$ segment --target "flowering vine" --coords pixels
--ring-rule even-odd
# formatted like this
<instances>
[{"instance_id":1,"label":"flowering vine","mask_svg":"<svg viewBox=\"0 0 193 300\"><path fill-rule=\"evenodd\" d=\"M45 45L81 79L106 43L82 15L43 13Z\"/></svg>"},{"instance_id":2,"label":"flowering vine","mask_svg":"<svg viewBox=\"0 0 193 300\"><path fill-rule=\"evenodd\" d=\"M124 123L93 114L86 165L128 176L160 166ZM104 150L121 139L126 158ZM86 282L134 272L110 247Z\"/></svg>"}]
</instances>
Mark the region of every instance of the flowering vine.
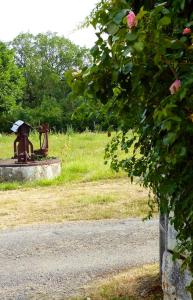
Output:
<instances>
[{"instance_id":1,"label":"flowering vine","mask_svg":"<svg viewBox=\"0 0 193 300\"><path fill-rule=\"evenodd\" d=\"M193 272L193 190L192 186L193 170L193 124L192 120L193 104L193 52L192 42L193 8L192 1L167 1L103 0L97 6L90 18L90 23L97 31L97 41L91 51L93 58L93 65L82 74L82 81L78 83L78 91L93 101L101 101L103 109L107 118L117 117L120 131L112 140L106 148L106 159L117 172L121 168L125 170L131 179L135 176L141 179L143 185L151 190L155 197L149 201L152 211L154 205L158 204L160 211L168 214L172 211L171 221L178 233L178 247L176 251L177 255L189 254L183 263ZM121 150L125 155L120 155Z\"/></svg>"}]
</instances>

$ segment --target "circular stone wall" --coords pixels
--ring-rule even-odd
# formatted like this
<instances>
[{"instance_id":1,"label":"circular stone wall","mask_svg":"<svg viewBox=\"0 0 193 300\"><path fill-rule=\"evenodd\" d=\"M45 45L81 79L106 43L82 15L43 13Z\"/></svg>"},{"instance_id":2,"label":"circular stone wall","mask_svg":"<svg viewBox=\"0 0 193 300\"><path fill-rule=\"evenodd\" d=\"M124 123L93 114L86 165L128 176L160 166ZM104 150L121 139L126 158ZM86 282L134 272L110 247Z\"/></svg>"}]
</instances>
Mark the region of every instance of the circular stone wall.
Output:
<instances>
[{"instance_id":1,"label":"circular stone wall","mask_svg":"<svg viewBox=\"0 0 193 300\"><path fill-rule=\"evenodd\" d=\"M61 163L59 159L49 159L40 161L30 162L26 163L28 164L23 164L17 163L17 160L11 159L7 160L0 160L0 182L24 181L31 181L43 179L52 179L60 175L61 173Z\"/></svg>"}]
</instances>

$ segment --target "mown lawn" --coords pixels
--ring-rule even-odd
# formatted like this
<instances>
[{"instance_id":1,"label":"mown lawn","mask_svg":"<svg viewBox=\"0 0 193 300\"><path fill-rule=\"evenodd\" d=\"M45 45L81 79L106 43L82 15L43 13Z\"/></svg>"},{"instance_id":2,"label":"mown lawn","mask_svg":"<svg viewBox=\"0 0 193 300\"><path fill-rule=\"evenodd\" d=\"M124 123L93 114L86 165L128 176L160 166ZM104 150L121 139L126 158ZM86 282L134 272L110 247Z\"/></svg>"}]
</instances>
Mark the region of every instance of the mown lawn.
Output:
<instances>
[{"instance_id":1,"label":"mown lawn","mask_svg":"<svg viewBox=\"0 0 193 300\"><path fill-rule=\"evenodd\" d=\"M122 219L130 217L146 217L149 209L147 204L148 200L148 192L138 185L137 183L131 184L127 178L118 179L102 180L95 182L75 183L62 186L30 188L26 189L7 191L0 191L0 229L20 226L32 224L61 223L68 221L87 220L114 219Z\"/></svg>"},{"instance_id":2,"label":"mown lawn","mask_svg":"<svg viewBox=\"0 0 193 300\"><path fill-rule=\"evenodd\" d=\"M50 134L49 139L49 156L59 157L62 162L62 172L61 176L53 180L41 180L34 183L0 183L0 190L16 189L18 188L31 187L55 185L62 185L71 182L84 182L95 181L104 179L119 178L127 176L124 172L116 173L110 169L109 165L104 165L104 150L106 145L110 140L105 133L96 133L86 132L81 134L75 133L70 135L60 134ZM16 136L11 134L12 135L0 135L0 159L9 158L13 156L13 142ZM32 134L30 138L36 148L38 148L38 135Z\"/></svg>"}]
</instances>

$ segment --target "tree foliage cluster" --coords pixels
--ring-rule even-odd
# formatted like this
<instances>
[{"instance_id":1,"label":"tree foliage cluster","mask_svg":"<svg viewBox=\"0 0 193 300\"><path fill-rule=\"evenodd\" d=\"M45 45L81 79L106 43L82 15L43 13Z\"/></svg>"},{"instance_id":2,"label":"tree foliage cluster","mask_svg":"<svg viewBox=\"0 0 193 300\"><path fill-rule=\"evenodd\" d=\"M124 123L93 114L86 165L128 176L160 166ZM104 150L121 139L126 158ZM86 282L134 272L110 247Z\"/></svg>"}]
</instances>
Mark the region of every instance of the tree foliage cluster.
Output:
<instances>
[{"instance_id":1,"label":"tree foliage cluster","mask_svg":"<svg viewBox=\"0 0 193 300\"><path fill-rule=\"evenodd\" d=\"M101 123L102 117L98 118L98 112L99 104L95 103L90 104L84 97L77 95L75 97L71 95L71 80L74 74L78 74L84 68L91 64L91 57L88 50L74 44L69 40L56 34L52 33L34 35L29 33L22 33L7 45L0 43L0 67L1 71L0 86L0 117L2 122L1 131L7 131L10 127L10 123L17 119L25 120L34 126L44 122L49 123L50 127L56 130L66 130L67 126L72 126L76 130L83 130L87 127L93 129L96 125Z\"/></svg>"},{"instance_id":2,"label":"tree foliage cluster","mask_svg":"<svg viewBox=\"0 0 193 300\"><path fill-rule=\"evenodd\" d=\"M86 69L82 75L74 79L74 84L79 92L84 91L83 95L101 101L107 111L106 115L110 118L116 116L123 131L115 137L106 149L106 158L110 160L113 168L117 170L121 168L127 171L130 177L137 176L141 178L144 185L152 190L161 211L170 215L171 221L178 232L178 247L175 255L185 254L185 263L193 273L193 190L192 186L193 174L193 33L193 2L189 0L170 0L166 1L136 0L101 0L87 21L94 26L98 38L95 45L92 49L93 63L91 67ZM131 145L134 149L133 154L123 159L117 154L120 149L127 154ZM132 26L128 26L127 17L131 11L136 15L136 19Z\"/></svg>"},{"instance_id":3,"label":"tree foliage cluster","mask_svg":"<svg viewBox=\"0 0 193 300\"><path fill-rule=\"evenodd\" d=\"M23 93L23 89L25 85L25 81L23 77L22 76L21 70L17 67L14 61L14 52L8 49L4 43L0 42L0 109L1 123L2 129L6 123L8 118L12 115L13 112L16 108L16 100L21 101Z\"/></svg>"}]
</instances>

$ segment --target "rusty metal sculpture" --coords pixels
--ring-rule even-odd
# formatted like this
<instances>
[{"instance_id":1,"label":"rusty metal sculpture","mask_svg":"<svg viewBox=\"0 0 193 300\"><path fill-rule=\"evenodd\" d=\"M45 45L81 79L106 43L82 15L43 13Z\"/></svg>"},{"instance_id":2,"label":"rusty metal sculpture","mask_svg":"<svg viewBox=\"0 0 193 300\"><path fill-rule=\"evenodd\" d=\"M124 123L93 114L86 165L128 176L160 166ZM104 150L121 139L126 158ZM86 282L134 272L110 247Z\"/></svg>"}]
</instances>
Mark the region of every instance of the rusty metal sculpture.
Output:
<instances>
[{"instance_id":1,"label":"rusty metal sculpture","mask_svg":"<svg viewBox=\"0 0 193 300\"><path fill-rule=\"evenodd\" d=\"M49 128L48 124L44 124L40 126L39 126L38 130L39 134L40 148L40 149L34 151L35 155L39 157L46 157L48 154L48 136Z\"/></svg>"},{"instance_id":2,"label":"rusty metal sculpture","mask_svg":"<svg viewBox=\"0 0 193 300\"><path fill-rule=\"evenodd\" d=\"M20 120L18 120L18 121L14 123L11 129L11 130L17 134L17 137L14 142L14 159L17 159L16 163L19 163L26 164L33 161L38 160L48 155L48 138L49 126L46 124L41 125L38 129L39 135L40 145L40 149L34 151L33 145L29 139L30 129L31 131L31 126L28 124Z\"/></svg>"},{"instance_id":3,"label":"rusty metal sculpture","mask_svg":"<svg viewBox=\"0 0 193 300\"><path fill-rule=\"evenodd\" d=\"M18 163L22 163L26 164L28 162L26 161L31 161L33 158L33 146L28 137L30 132L31 126L20 120L18 120L18 121L14 123L11 129L11 130L17 134L17 137L14 142L14 158L17 159L18 159Z\"/></svg>"}]
</instances>

